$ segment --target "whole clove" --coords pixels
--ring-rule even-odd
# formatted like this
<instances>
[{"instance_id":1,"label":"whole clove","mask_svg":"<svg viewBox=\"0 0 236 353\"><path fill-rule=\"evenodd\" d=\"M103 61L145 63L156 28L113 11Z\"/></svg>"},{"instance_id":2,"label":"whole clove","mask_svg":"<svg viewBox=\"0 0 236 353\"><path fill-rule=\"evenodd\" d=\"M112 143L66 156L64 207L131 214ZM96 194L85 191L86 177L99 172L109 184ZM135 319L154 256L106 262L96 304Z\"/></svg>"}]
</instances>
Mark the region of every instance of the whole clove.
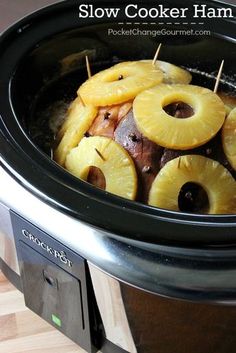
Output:
<instances>
[{"instance_id":1,"label":"whole clove","mask_svg":"<svg viewBox=\"0 0 236 353\"><path fill-rule=\"evenodd\" d=\"M143 167L142 172L147 174L151 173L152 169L151 166L147 166L147 165Z\"/></svg>"},{"instance_id":2,"label":"whole clove","mask_svg":"<svg viewBox=\"0 0 236 353\"><path fill-rule=\"evenodd\" d=\"M191 192L187 192L185 195L185 198L189 200L193 201L193 197Z\"/></svg>"},{"instance_id":3,"label":"whole clove","mask_svg":"<svg viewBox=\"0 0 236 353\"><path fill-rule=\"evenodd\" d=\"M128 135L130 136L128 136L131 141L134 142L139 142L139 140L136 134L132 133L130 134Z\"/></svg>"},{"instance_id":4,"label":"whole clove","mask_svg":"<svg viewBox=\"0 0 236 353\"><path fill-rule=\"evenodd\" d=\"M104 114L104 120L108 120L110 117L111 113L107 112Z\"/></svg>"},{"instance_id":5,"label":"whole clove","mask_svg":"<svg viewBox=\"0 0 236 353\"><path fill-rule=\"evenodd\" d=\"M211 148L207 148L206 150L206 154L209 155L212 153L212 149Z\"/></svg>"}]
</instances>

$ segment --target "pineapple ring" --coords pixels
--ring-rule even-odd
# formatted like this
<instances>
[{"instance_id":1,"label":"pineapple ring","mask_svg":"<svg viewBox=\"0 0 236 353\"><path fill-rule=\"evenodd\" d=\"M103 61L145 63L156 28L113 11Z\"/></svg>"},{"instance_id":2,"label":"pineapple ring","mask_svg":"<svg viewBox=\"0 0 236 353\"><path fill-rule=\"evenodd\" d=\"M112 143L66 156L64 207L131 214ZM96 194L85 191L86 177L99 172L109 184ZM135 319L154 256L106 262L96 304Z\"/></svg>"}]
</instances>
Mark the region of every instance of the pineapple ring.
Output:
<instances>
[{"instance_id":1,"label":"pineapple ring","mask_svg":"<svg viewBox=\"0 0 236 353\"><path fill-rule=\"evenodd\" d=\"M136 61L132 62L122 62L108 69L102 71L93 76L84 83L79 89L79 94L82 98L85 104L90 104L96 106L104 106L122 103L132 99L139 93L144 90L154 86L162 82L163 78L163 73L149 62Z\"/></svg>"},{"instance_id":2,"label":"pineapple ring","mask_svg":"<svg viewBox=\"0 0 236 353\"><path fill-rule=\"evenodd\" d=\"M219 163L211 159L197 155L188 155L176 158L167 163L159 173L155 179L152 185L149 196L149 205L150 205L175 211L180 211L178 203L178 199L181 188L188 182L192 182L201 186L207 193L209 201L209 209L208 214L231 214L236 213L236 182L230 173Z\"/></svg>"},{"instance_id":3,"label":"pineapple ring","mask_svg":"<svg viewBox=\"0 0 236 353\"><path fill-rule=\"evenodd\" d=\"M164 61L159 61L158 59L155 64L157 68L161 69L164 75L163 83L170 84L188 84L192 81L192 76L188 71L181 68L177 66ZM149 62L153 62L149 60L144 60L144 62Z\"/></svg>"},{"instance_id":4,"label":"pineapple ring","mask_svg":"<svg viewBox=\"0 0 236 353\"><path fill-rule=\"evenodd\" d=\"M77 177L87 181L87 179L90 167L97 167L102 171L106 180L106 191L131 200L135 200L137 189L137 176L135 167L133 161L126 150L117 143L111 139L106 137L94 136L95 137L83 138L80 143L79 146L71 150L66 159L66 169Z\"/></svg>"},{"instance_id":5,"label":"pineapple ring","mask_svg":"<svg viewBox=\"0 0 236 353\"><path fill-rule=\"evenodd\" d=\"M58 130L57 138L61 140L63 137L66 131L73 122L74 122L78 115L77 113L81 108L82 102L81 104L81 100L78 96L74 101L72 101L67 111L66 117L59 131Z\"/></svg>"},{"instance_id":6,"label":"pineapple ring","mask_svg":"<svg viewBox=\"0 0 236 353\"><path fill-rule=\"evenodd\" d=\"M232 110L232 108L228 105L225 104L226 114L226 116L228 116Z\"/></svg>"},{"instance_id":7,"label":"pineapple ring","mask_svg":"<svg viewBox=\"0 0 236 353\"><path fill-rule=\"evenodd\" d=\"M194 148L202 145L214 137L223 125L226 113L225 106L219 97L209 89L191 85L166 85L162 84L158 86L145 91L139 94L135 99L133 104L134 116L137 126L144 136L161 146L173 149L177 149L186 150L190 148ZM180 101L186 103L193 108L194 113L191 117L184 119L179 119L171 116L165 112L163 108L168 105Z\"/></svg>"},{"instance_id":8,"label":"pineapple ring","mask_svg":"<svg viewBox=\"0 0 236 353\"><path fill-rule=\"evenodd\" d=\"M60 141L59 145L54 152L54 158L56 162L62 166L64 166L65 160L67 155L72 148L76 147L83 137L86 132L90 127L98 112L96 108L91 106L84 106L79 98L76 98L72 103L68 111L67 117L59 132L57 137Z\"/></svg>"},{"instance_id":9,"label":"pineapple ring","mask_svg":"<svg viewBox=\"0 0 236 353\"><path fill-rule=\"evenodd\" d=\"M222 131L222 136L223 148L226 156L228 160L234 169L236 170L236 108L231 111L231 112L226 119Z\"/></svg>"},{"instance_id":10,"label":"pineapple ring","mask_svg":"<svg viewBox=\"0 0 236 353\"><path fill-rule=\"evenodd\" d=\"M221 99L224 103L226 108L227 114L228 115L235 107L236 109L236 98L234 95L233 97L228 95L229 94L226 94L222 92L216 94L221 98Z\"/></svg>"}]
</instances>

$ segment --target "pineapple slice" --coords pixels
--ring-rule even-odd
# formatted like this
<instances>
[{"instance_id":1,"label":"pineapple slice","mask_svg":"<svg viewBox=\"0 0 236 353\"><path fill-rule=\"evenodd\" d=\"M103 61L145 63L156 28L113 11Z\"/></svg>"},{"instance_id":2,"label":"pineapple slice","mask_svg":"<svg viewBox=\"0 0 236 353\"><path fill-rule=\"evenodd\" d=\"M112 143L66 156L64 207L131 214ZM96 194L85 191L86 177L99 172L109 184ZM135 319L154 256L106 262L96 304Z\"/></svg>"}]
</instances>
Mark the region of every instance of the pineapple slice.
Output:
<instances>
[{"instance_id":1,"label":"pineapple slice","mask_svg":"<svg viewBox=\"0 0 236 353\"><path fill-rule=\"evenodd\" d=\"M232 95L227 94L223 92L219 92L221 93L217 93L218 95L224 103L226 107L227 115L235 108L236 108L236 97Z\"/></svg>"},{"instance_id":2,"label":"pineapple slice","mask_svg":"<svg viewBox=\"0 0 236 353\"><path fill-rule=\"evenodd\" d=\"M147 138L161 146L173 149L185 150L203 145L215 136L222 126L225 118L226 112L224 104L218 96L210 90L201 87L189 85L168 85L162 84L158 86L145 91L141 93L135 98L133 106L134 112L134 118L139 129ZM176 118L166 113L164 107L177 102L182 102L188 104L193 110L193 115L188 118Z\"/></svg>"},{"instance_id":3,"label":"pineapple slice","mask_svg":"<svg viewBox=\"0 0 236 353\"><path fill-rule=\"evenodd\" d=\"M170 84L189 84L192 80L192 76L188 71L183 69L179 67L164 61L159 61L158 59L155 64L157 68L161 70L162 71L164 76L163 83ZM148 62L152 63L152 61L150 60L144 60L144 62Z\"/></svg>"},{"instance_id":4,"label":"pineapple slice","mask_svg":"<svg viewBox=\"0 0 236 353\"><path fill-rule=\"evenodd\" d=\"M162 71L164 75L164 81L162 82L169 84L189 84L192 80L192 76L188 71L169 63L162 61L157 61L156 64L156 66L160 68Z\"/></svg>"},{"instance_id":5,"label":"pineapple slice","mask_svg":"<svg viewBox=\"0 0 236 353\"><path fill-rule=\"evenodd\" d=\"M74 121L77 118L79 109L81 109L81 104L82 106L81 100L78 96L70 105L67 111L66 117L64 122L59 131L57 134L57 140L61 140L63 137L65 133L68 128Z\"/></svg>"},{"instance_id":6,"label":"pineapple slice","mask_svg":"<svg viewBox=\"0 0 236 353\"><path fill-rule=\"evenodd\" d=\"M236 170L236 108L231 111L231 112L226 119L225 123L222 130L222 139L224 151L228 160L234 169Z\"/></svg>"},{"instance_id":7,"label":"pineapple slice","mask_svg":"<svg viewBox=\"0 0 236 353\"><path fill-rule=\"evenodd\" d=\"M229 105L225 104L226 114L226 116L228 116L232 110L232 107Z\"/></svg>"},{"instance_id":8,"label":"pineapple slice","mask_svg":"<svg viewBox=\"0 0 236 353\"><path fill-rule=\"evenodd\" d=\"M231 174L219 163L211 159L202 156L194 155L188 155L176 158L167 163L157 176L152 185L149 196L149 205L176 211L180 211L178 202L179 194L182 187L189 182L195 183L201 186L207 193L209 202L209 209L207 213L212 214L232 214L236 213L236 183Z\"/></svg>"},{"instance_id":9,"label":"pineapple slice","mask_svg":"<svg viewBox=\"0 0 236 353\"><path fill-rule=\"evenodd\" d=\"M79 146L71 150L66 159L66 169L77 177L87 181L87 179L90 167L95 167L100 169L104 175L106 182L106 191L131 200L135 200L137 189L137 176L135 167L133 161L126 150L117 143L111 139L106 137L94 136L96 137L83 138L80 143Z\"/></svg>"},{"instance_id":10,"label":"pineapple slice","mask_svg":"<svg viewBox=\"0 0 236 353\"><path fill-rule=\"evenodd\" d=\"M163 78L163 73L149 62L133 61L135 62L126 62L120 63L95 75L85 82L79 89L79 94L82 98L85 104L91 104L95 106L102 106L122 103L134 98L139 93L144 90L154 86L162 82Z\"/></svg>"},{"instance_id":11,"label":"pineapple slice","mask_svg":"<svg viewBox=\"0 0 236 353\"><path fill-rule=\"evenodd\" d=\"M72 148L76 147L83 137L86 132L90 127L97 114L97 108L90 106L84 106L78 97L71 105L68 111L67 117L63 125L58 134L57 138L60 142L58 146L54 152L54 160L62 166L64 166L65 161L66 157Z\"/></svg>"}]
</instances>

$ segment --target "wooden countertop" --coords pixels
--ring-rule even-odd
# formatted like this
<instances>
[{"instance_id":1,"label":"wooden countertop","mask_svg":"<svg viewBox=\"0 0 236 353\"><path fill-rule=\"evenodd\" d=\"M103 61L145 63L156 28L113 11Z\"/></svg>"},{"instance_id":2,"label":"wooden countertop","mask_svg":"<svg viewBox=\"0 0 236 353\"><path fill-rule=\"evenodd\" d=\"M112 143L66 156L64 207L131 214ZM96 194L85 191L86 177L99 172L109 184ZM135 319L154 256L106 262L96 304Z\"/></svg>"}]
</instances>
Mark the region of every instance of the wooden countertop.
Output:
<instances>
[{"instance_id":1,"label":"wooden countertop","mask_svg":"<svg viewBox=\"0 0 236 353\"><path fill-rule=\"evenodd\" d=\"M0 352L3 353L85 353L85 351L80 348L70 340L39 317L25 307L22 293L15 289L0 272Z\"/></svg>"}]
</instances>

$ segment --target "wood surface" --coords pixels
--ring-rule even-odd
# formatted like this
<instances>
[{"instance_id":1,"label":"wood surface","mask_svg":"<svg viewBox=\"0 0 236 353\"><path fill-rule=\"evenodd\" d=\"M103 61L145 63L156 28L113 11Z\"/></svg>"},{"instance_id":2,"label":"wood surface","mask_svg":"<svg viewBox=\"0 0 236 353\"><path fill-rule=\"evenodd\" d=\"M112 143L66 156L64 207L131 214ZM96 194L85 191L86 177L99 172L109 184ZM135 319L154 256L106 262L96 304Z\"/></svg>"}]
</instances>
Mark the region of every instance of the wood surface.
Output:
<instances>
[{"instance_id":1,"label":"wood surface","mask_svg":"<svg viewBox=\"0 0 236 353\"><path fill-rule=\"evenodd\" d=\"M0 271L0 352L3 353L85 353L85 351L79 347L70 340L39 317L25 307L22 293L15 289L8 281Z\"/></svg>"}]
</instances>

